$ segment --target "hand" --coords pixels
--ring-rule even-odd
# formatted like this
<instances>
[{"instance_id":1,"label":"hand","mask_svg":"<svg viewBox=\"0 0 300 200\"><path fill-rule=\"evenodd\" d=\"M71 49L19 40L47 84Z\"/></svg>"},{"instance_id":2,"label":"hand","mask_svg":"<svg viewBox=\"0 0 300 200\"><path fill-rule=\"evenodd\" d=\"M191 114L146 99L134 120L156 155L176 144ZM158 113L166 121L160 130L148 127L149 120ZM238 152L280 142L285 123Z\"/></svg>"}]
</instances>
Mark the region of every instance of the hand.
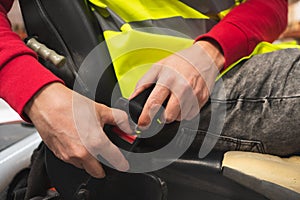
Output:
<instances>
[{"instance_id":1,"label":"hand","mask_svg":"<svg viewBox=\"0 0 300 200\"><path fill-rule=\"evenodd\" d=\"M189 120L196 116L200 111L201 107L207 102L219 71L223 67L225 60L218 45L213 41L199 41L189 48L174 54L164 59L153 65L151 69L146 73L138 83L134 92L130 98L135 97L145 89L155 83L157 84L148 98L139 119L138 124L140 127L144 127L148 126L159 107L167 98L168 100L167 105L162 117L168 124L176 120Z\"/></svg>"},{"instance_id":2,"label":"hand","mask_svg":"<svg viewBox=\"0 0 300 200\"><path fill-rule=\"evenodd\" d=\"M105 173L101 165L95 156L99 154L111 164L119 170L124 171L129 170L129 164L117 147L109 140L102 129L104 124L118 125L120 129L126 132L131 132L126 113L119 110L109 108L103 104L99 104L71 90L59 83L51 83L40 90L27 104L24 110L35 126L44 142L54 153L58 158L79 168L85 169L90 175L99 178L105 177Z\"/></svg>"}]
</instances>

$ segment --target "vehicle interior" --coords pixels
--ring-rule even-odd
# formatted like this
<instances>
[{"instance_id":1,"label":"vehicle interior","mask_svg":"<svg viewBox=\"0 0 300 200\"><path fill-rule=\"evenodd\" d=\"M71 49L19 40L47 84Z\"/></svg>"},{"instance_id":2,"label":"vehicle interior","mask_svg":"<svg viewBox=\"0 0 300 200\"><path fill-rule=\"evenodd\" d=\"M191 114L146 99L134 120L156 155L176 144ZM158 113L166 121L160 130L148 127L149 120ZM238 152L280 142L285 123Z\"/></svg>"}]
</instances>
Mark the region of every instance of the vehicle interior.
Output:
<instances>
[{"instance_id":1,"label":"vehicle interior","mask_svg":"<svg viewBox=\"0 0 300 200\"><path fill-rule=\"evenodd\" d=\"M252 199L300 199L300 156L293 156L286 158L264 154L238 151L225 152L213 150L204 158L200 159L198 153L201 146L196 139L190 147L181 157L165 168L145 173L131 173L119 172L107 166L104 166L107 176L103 179L96 179L91 177L84 171L63 162L54 156L48 148L45 157L47 172L53 186L64 199L133 199L162 200L167 199L174 200L189 199ZM117 92L117 96L122 97L121 92L115 89L117 85L117 80L112 66L106 69L96 88L95 97L91 96L89 83L78 74L79 69L87 56L99 43L103 42L103 34L96 17L87 0L19 0L28 36L36 38L39 42L66 58L65 65L57 67L50 60L38 59L42 64L63 80L68 87L73 88L75 78L79 85L76 91L103 104L111 106L112 91ZM133 142L126 141L120 137L117 130L113 127L105 127L106 132L111 140L118 146L133 152L147 152L156 150L170 141L178 128L176 123L167 125L154 137L137 139ZM127 102L131 110L130 115L138 116L148 94L143 94L139 98ZM101 51L98 60L109 58L109 53ZM96 61L91 67L91 74L93 69L99 67Z\"/></svg>"}]
</instances>

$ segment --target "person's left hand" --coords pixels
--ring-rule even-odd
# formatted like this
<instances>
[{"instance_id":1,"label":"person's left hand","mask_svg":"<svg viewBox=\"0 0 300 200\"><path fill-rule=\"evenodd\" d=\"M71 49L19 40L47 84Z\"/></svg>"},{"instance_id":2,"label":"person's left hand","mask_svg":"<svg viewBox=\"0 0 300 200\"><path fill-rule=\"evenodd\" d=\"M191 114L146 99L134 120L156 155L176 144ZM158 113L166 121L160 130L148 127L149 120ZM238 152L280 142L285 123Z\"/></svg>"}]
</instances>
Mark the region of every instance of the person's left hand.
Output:
<instances>
[{"instance_id":1,"label":"person's left hand","mask_svg":"<svg viewBox=\"0 0 300 200\"><path fill-rule=\"evenodd\" d=\"M165 100L168 99L166 107L162 117L166 123L170 123L176 120L179 121L184 119L189 120L195 117L199 113L202 106L207 102L219 71L223 67L225 60L223 55L220 50L219 46L213 43L206 41L199 41L189 48L174 54L164 59L153 65L151 69L142 77L136 86L136 88L130 98L131 99L153 84L156 83L156 84L145 104L138 122L139 127L145 127L150 124L153 117Z\"/></svg>"},{"instance_id":2,"label":"person's left hand","mask_svg":"<svg viewBox=\"0 0 300 200\"><path fill-rule=\"evenodd\" d=\"M117 109L113 109L87 98L59 83L55 82L43 86L30 100L25 106L24 111L35 126L44 142L55 155L55 156L63 161L73 165L84 170L92 176L98 178L104 178L105 172L99 160L102 162L102 158L117 169L121 171L126 171L130 168L128 162L118 147L110 141L103 129L104 124L108 124L116 126L127 133L131 132L127 114L123 111Z\"/></svg>"}]
</instances>

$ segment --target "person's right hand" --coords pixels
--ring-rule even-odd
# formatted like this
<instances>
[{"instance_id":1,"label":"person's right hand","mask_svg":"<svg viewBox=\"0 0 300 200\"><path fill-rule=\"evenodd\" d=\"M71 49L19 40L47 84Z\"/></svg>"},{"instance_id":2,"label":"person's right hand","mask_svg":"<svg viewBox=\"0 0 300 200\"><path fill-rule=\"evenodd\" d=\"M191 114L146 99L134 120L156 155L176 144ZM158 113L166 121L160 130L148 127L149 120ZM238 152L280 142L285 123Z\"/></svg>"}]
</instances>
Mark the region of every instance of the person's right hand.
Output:
<instances>
[{"instance_id":1,"label":"person's right hand","mask_svg":"<svg viewBox=\"0 0 300 200\"><path fill-rule=\"evenodd\" d=\"M135 90L131 96L130 99L134 98L147 88L151 87L155 82L155 86L148 98L144 106L138 121L139 128L147 128L151 122L153 117L164 102L167 101L165 109L160 120L169 123L174 121L189 120L193 119L200 111L202 107L208 100L215 83L216 78L219 72L223 68L225 61L224 56L218 43L212 40L203 40L195 43L195 44L188 48L173 54L155 63L145 75L138 82Z\"/></svg>"},{"instance_id":2,"label":"person's right hand","mask_svg":"<svg viewBox=\"0 0 300 200\"><path fill-rule=\"evenodd\" d=\"M92 176L98 178L103 178L105 173L100 163L95 157L99 155L120 171L125 171L129 169L129 164L120 151L108 138L102 129L104 124L116 125L125 132L131 132L128 121L128 117L124 111L110 108L102 104L97 103L69 89L60 83L52 83L42 88L26 105L24 111L30 119L37 129L43 141L53 152L58 158L79 168L83 169Z\"/></svg>"}]
</instances>

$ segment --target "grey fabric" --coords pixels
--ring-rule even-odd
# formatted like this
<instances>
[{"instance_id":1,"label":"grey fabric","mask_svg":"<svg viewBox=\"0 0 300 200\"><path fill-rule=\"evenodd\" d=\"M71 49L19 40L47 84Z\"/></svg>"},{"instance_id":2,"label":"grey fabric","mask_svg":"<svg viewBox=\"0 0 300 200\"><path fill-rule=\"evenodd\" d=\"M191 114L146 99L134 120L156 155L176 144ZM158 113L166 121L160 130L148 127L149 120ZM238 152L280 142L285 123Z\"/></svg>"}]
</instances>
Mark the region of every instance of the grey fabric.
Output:
<instances>
[{"instance_id":1,"label":"grey fabric","mask_svg":"<svg viewBox=\"0 0 300 200\"><path fill-rule=\"evenodd\" d=\"M200 35L208 32L211 28L217 24L217 21L212 19L188 19L180 17L174 17L170 18L161 19L153 20L146 20L135 22L130 22L131 27L138 30L152 33L157 34L173 35L174 36L192 39L195 38ZM151 27L154 29L149 29Z\"/></svg>"},{"instance_id":2,"label":"grey fabric","mask_svg":"<svg viewBox=\"0 0 300 200\"><path fill-rule=\"evenodd\" d=\"M197 131L197 140L202 140L206 136L209 138L219 138L215 148L221 150L237 150L250 151L273 154L283 156L300 153L300 50L296 49L286 49L255 56L244 63L237 66L222 77L226 92L226 99L219 98L221 90L220 81L215 86L210 102L205 105L200 113L201 118L200 123L199 130L187 130L191 132ZM220 137L212 128L209 133L207 130L211 115L212 109L217 112L221 112L223 108L226 109L225 123ZM221 119L217 119L213 123L221 123Z\"/></svg>"},{"instance_id":3,"label":"grey fabric","mask_svg":"<svg viewBox=\"0 0 300 200\"><path fill-rule=\"evenodd\" d=\"M213 15L215 15L224 10L226 10L230 8L235 5L235 0L224 0L220 1L204 0L199 1L191 0L182 0L180 1L199 11L204 14Z\"/></svg>"},{"instance_id":4,"label":"grey fabric","mask_svg":"<svg viewBox=\"0 0 300 200\"><path fill-rule=\"evenodd\" d=\"M200 35L208 32L211 28L217 24L217 21L213 19L187 19L180 17L170 17L172 18L159 19L145 20L134 22L130 22L131 27L137 30L155 34L173 35L174 36L192 39ZM96 11L94 13L100 25L102 30L105 31L110 30L120 32L120 28L124 23L120 17L112 11L113 10L108 9L111 14L110 16L105 18Z\"/></svg>"}]
</instances>

